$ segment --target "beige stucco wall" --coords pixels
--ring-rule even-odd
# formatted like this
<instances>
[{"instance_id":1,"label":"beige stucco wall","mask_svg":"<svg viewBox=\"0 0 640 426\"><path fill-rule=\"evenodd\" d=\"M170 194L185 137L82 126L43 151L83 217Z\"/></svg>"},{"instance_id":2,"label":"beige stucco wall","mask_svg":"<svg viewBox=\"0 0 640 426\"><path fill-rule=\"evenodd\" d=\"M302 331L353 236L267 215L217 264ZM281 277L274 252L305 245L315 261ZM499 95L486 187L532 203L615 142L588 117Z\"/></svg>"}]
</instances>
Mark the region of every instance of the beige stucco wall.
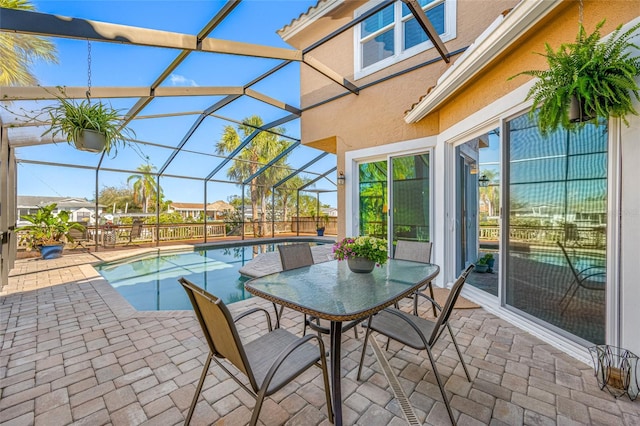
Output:
<instances>
[{"instance_id":1,"label":"beige stucco wall","mask_svg":"<svg viewBox=\"0 0 640 426\"><path fill-rule=\"evenodd\" d=\"M435 85L437 78L456 60L454 56L450 65L441 60L436 50L432 49L358 80L354 80L354 30L350 30L308 53L360 87L416 65L435 59L435 63L406 74L361 90L359 95L349 94L329 103L308 109L317 103L346 92L344 88L307 66L301 66L301 105L304 111L302 115L302 143L316 146L314 142L336 136L338 153L353 149L379 145L436 134L438 130L438 117L432 117L413 125L407 125L404 121L404 113L426 93L429 87ZM517 4L517 0L482 1L474 0L460 0L457 6L457 37L446 43L447 49L451 52L467 46L492 22L503 12ZM287 40L294 47L303 49L353 19L355 10L364 3L348 1L306 29Z\"/></svg>"},{"instance_id":2,"label":"beige stucco wall","mask_svg":"<svg viewBox=\"0 0 640 426\"><path fill-rule=\"evenodd\" d=\"M540 69L547 68L546 58L533 52L545 53L545 42L556 49L563 43L574 41L578 30L578 1L566 1L520 39L523 40L511 47L508 52L495 59L481 74L457 90L455 95L443 106L432 113L440 116L440 131L445 130L474 112L516 89L532 77L526 76L519 76L510 81L509 78L525 70ZM607 21L600 34L605 35L614 30L616 26L627 22L637 17L640 9L640 2L625 0L606 0L592 1L584 0L584 27L590 35L598 22L607 17Z\"/></svg>"},{"instance_id":3,"label":"beige stucco wall","mask_svg":"<svg viewBox=\"0 0 640 426\"><path fill-rule=\"evenodd\" d=\"M440 75L456 61L455 56L449 65L440 59L436 50L432 49L358 80L354 80L354 30L349 30L308 53L360 87L435 58L436 62L411 72L362 89L358 95L350 93L323 105L313 106L327 99L344 94L347 90L308 66L301 66L302 143L341 154L349 150L381 145L438 134L460 120L523 84L530 77L524 76L508 80L512 76L523 70L544 68L546 63L543 57L532 52L544 52L544 42L556 47L575 38L578 19L578 1L567 0L528 33L506 53L497 58L479 75L458 90L455 97L416 124L404 123L404 114L429 91ZM518 0L483 1L479 0L460 0L457 4L457 37L445 44L450 52L469 46L498 16L516 5ZM596 23L605 17L610 17L601 31L605 35L621 24L638 16L638 2L630 0L584 0L584 25L590 33ZM353 19L355 10L367 2L347 1L286 41L295 47L303 49Z\"/></svg>"}]
</instances>

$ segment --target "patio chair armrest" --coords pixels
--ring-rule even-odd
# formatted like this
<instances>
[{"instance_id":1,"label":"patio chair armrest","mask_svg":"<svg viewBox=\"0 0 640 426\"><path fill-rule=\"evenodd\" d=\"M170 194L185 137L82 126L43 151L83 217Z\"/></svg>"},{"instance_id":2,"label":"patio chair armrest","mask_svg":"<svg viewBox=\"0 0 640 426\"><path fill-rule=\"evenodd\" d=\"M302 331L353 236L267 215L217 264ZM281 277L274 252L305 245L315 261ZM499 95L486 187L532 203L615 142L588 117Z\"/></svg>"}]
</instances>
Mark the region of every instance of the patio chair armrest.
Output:
<instances>
[{"instance_id":1,"label":"patio chair armrest","mask_svg":"<svg viewBox=\"0 0 640 426\"><path fill-rule=\"evenodd\" d=\"M414 297L417 296L418 296L422 297L426 299L435 306L438 310L438 311L442 311L442 308L434 299L427 295L421 292L417 291L414 293Z\"/></svg>"},{"instance_id":2,"label":"patio chair armrest","mask_svg":"<svg viewBox=\"0 0 640 426\"><path fill-rule=\"evenodd\" d=\"M239 314L233 318L233 322L235 323L239 320L245 317L260 311L264 312L265 315L267 319L268 329L270 331L272 331L272 324L270 315L266 309L257 307L248 310Z\"/></svg>"}]
</instances>

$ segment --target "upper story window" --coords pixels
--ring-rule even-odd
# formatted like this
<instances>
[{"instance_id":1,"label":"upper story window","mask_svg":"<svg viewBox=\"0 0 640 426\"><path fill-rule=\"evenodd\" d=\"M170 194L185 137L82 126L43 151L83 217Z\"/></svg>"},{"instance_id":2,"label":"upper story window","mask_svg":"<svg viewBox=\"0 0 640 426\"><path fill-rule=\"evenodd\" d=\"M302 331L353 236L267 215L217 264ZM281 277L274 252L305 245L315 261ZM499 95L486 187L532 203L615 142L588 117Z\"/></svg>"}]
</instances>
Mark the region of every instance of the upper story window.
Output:
<instances>
[{"instance_id":1,"label":"upper story window","mask_svg":"<svg viewBox=\"0 0 640 426\"><path fill-rule=\"evenodd\" d=\"M355 30L356 45L355 66L355 79L360 78L433 47L432 43L404 3L397 1L366 19ZM456 30L455 25L456 0L418 0L421 6L443 41L454 39ZM356 17L364 14L381 1L376 1L362 7L356 11Z\"/></svg>"}]
</instances>

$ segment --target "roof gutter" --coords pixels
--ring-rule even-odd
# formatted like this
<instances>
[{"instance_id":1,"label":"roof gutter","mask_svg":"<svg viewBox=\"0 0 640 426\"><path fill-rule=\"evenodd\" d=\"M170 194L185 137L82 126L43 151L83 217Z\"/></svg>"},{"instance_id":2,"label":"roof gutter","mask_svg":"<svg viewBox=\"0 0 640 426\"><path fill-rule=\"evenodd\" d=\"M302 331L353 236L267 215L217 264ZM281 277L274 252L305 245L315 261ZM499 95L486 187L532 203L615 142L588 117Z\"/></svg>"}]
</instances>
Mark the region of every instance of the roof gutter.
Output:
<instances>
[{"instance_id":1,"label":"roof gutter","mask_svg":"<svg viewBox=\"0 0 640 426\"><path fill-rule=\"evenodd\" d=\"M502 15L477 38L475 43L439 78L435 87L405 115L405 122L411 124L419 121L451 97L457 89L469 81L496 57L517 41L520 37L561 4L563 0L528 0L519 2L506 16Z\"/></svg>"}]
</instances>

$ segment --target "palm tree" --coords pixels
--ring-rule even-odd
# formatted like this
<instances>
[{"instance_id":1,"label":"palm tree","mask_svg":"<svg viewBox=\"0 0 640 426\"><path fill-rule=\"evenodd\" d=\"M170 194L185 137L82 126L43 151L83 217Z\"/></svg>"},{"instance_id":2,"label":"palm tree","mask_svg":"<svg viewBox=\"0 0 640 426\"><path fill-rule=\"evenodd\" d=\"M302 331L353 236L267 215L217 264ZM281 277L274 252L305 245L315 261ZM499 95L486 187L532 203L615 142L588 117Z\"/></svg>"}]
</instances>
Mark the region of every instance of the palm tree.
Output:
<instances>
[{"instance_id":1,"label":"palm tree","mask_svg":"<svg viewBox=\"0 0 640 426\"><path fill-rule=\"evenodd\" d=\"M133 183L134 202L142 204L143 209L143 213L148 213L149 209L149 204L152 199L157 199L158 196L162 197L162 192L161 188L158 188L154 174L156 167L150 164L144 164L137 167L137 171L141 173L129 176L127 180L128 185L132 180Z\"/></svg>"},{"instance_id":2,"label":"palm tree","mask_svg":"<svg viewBox=\"0 0 640 426\"><path fill-rule=\"evenodd\" d=\"M32 86L38 84L38 81L29 69L36 60L42 60L52 63L58 63L57 52L54 44L48 40L42 37L31 35L0 32L0 73L0 86ZM0 0L0 7L11 9L34 11L35 7L26 0Z\"/></svg>"},{"instance_id":3,"label":"palm tree","mask_svg":"<svg viewBox=\"0 0 640 426\"><path fill-rule=\"evenodd\" d=\"M242 181L255 173L266 163L275 157L288 147L288 143L278 138L276 134L269 132L261 132L234 158L234 162L227 172L227 177L236 181ZM266 199L271 193L271 186L288 174L285 156L266 171L251 181L249 185L249 189L253 215L254 227L254 234L261 235L266 215ZM263 120L258 116L252 116L245 119L236 129L232 126L225 126L222 137L215 147L218 154L229 154L239 146L242 141L263 125ZM274 133L284 133L284 128L273 128Z\"/></svg>"},{"instance_id":4,"label":"palm tree","mask_svg":"<svg viewBox=\"0 0 640 426\"><path fill-rule=\"evenodd\" d=\"M495 216L499 201L499 191L497 183L497 179L499 174L497 170L487 169L482 171L482 175L487 178L488 182L488 186L479 188L480 198L487 208L487 212L488 216Z\"/></svg>"},{"instance_id":5,"label":"palm tree","mask_svg":"<svg viewBox=\"0 0 640 426\"><path fill-rule=\"evenodd\" d=\"M288 210L289 199L292 193L298 188L299 188L307 182L299 176L294 176L279 187L278 187L276 191L277 195L280 200L282 207L283 211L282 220L287 221L289 215Z\"/></svg>"}]
</instances>

